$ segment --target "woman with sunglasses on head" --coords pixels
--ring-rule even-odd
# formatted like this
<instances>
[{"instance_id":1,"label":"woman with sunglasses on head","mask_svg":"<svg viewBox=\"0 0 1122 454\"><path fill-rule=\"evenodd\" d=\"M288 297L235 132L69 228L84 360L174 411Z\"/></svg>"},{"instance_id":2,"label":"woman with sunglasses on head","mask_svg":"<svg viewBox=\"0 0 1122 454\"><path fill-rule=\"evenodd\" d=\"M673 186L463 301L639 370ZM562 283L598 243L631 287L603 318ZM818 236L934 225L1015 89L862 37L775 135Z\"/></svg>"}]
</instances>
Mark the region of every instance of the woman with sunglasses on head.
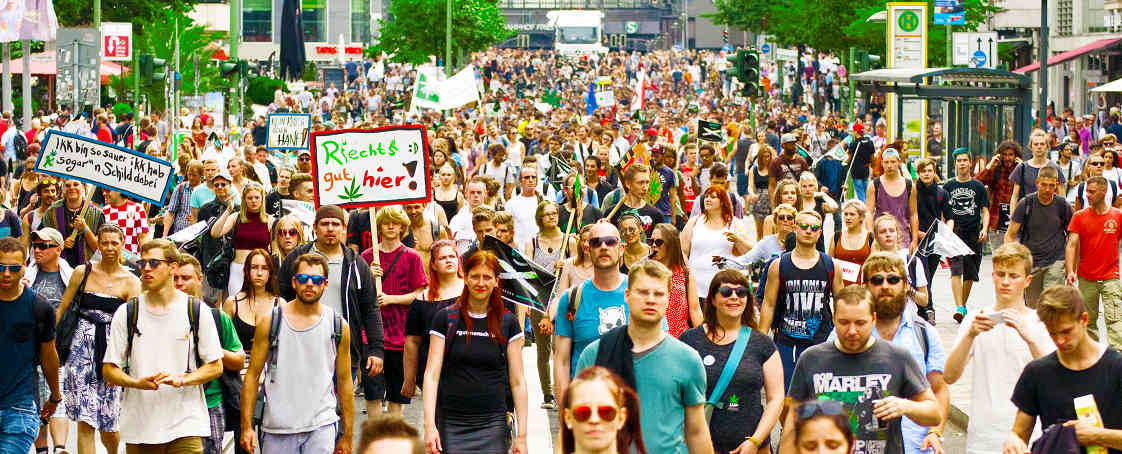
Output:
<instances>
[{"instance_id":1,"label":"woman with sunglasses on head","mask_svg":"<svg viewBox=\"0 0 1122 454\"><path fill-rule=\"evenodd\" d=\"M102 260L77 267L72 274L57 311L57 319L64 315L71 304L77 304L79 313L78 322L74 332L59 334L74 336L66 365L63 387L68 418L78 422L78 454L95 454L95 431L101 432L101 441L109 453L115 453L120 443L119 428L122 388L108 384L101 375L101 367L110 333L109 328L117 308L141 292L141 281L121 264L124 235L120 228L111 224L103 224L97 231L98 248Z\"/></svg>"},{"instance_id":2,"label":"woman with sunglasses on head","mask_svg":"<svg viewBox=\"0 0 1122 454\"><path fill-rule=\"evenodd\" d=\"M642 437L638 395L616 374L604 367L594 366L581 371L574 379L561 398L563 408L560 421L561 454L647 454Z\"/></svg>"},{"instance_id":3,"label":"woman with sunglasses on head","mask_svg":"<svg viewBox=\"0 0 1122 454\"><path fill-rule=\"evenodd\" d=\"M211 237L220 238L229 234L235 256L231 262L227 289L228 295L233 295L242 289L243 269L247 255L254 249L268 249L270 242L270 227L273 223L273 217L267 214L264 204L265 198L264 188L255 184L249 184L241 192L241 205L239 210L237 204L232 204L216 219L210 232Z\"/></svg>"},{"instance_id":4,"label":"woman with sunglasses on head","mask_svg":"<svg viewBox=\"0 0 1122 454\"><path fill-rule=\"evenodd\" d=\"M840 402L831 400L813 400L802 404L797 409L797 417L794 427L795 454L853 454L855 438L849 418L843 411L843 407Z\"/></svg>"},{"instance_id":5,"label":"woman with sunglasses on head","mask_svg":"<svg viewBox=\"0 0 1122 454\"><path fill-rule=\"evenodd\" d=\"M798 191L799 185L796 180L790 178L786 178L776 183L775 193L771 194L772 200L772 206L774 207L780 204L789 204L793 207L797 206L798 202ZM764 219L763 226L763 232L764 236L774 233L775 225L775 221L772 215L770 215Z\"/></svg>"},{"instance_id":6,"label":"woman with sunglasses on head","mask_svg":"<svg viewBox=\"0 0 1122 454\"><path fill-rule=\"evenodd\" d=\"M702 310L698 299L697 286L694 275L690 272L681 248L681 242L678 231L673 225L666 223L660 223L653 228L649 244L651 252L650 257L666 266L672 273L670 283L669 300L665 316L671 336L678 337L691 326L698 326L702 321Z\"/></svg>"},{"instance_id":7,"label":"woman with sunglasses on head","mask_svg":"<svg viewBox=\"0 0 1122 454\"><path fill-rule=\"evenodd\" d=\"M631 266L650 256L650 249L644 240L643 224L638 215L631 213L625 213L619 220L620 237L624 245L624 251L621 259L619 268L621 273L627 274Z\"/></svg>"},{"instance_id":8,"label":"woman with sunglasses on head","mask_svg":"<svg viewBox=\"0 0 1122 454\"><path fill-rule=\"evenodd\" d=\"M464 277L459 255L452 240L439 240L433 244L430 253L430 266L428 274L428 285L423 295L412 302L406 315L404 352L403 356L404 376L401 395L410 398L414 397L417 385L422 385L428 357L429 345L429 332L432 320L439 311L454 304L464 292Z\"/></svg>"},{"instance_id":9,"label":"woman with sunglasses on head","mask_svg":"<svg viewBox=\"0 0 1122 454\"><path fill-rule=\"evenodd\" d=\"M740 220L735 218L729 196L722 186L717 185L707 188L702 195L702 214L691 218L681 232L681 245L684 256L688 258L689 267L696 274L695 279L698 294L708 290L710 282L717 271L717 267L713 264L713 256L730 257L742 255L751 249L752 245Z\"/></svg>"},{"instance_id":10,"label":"woman with sunglasses on head","mask_svg":"<svg viewBox=\"0 0 1122 454\"><path fill-rule=\"evenodd\" d=\"M740 271L726 269L717 273L710 285L702 323L682 334L679 339L696 350L703 360L707 376L707 395L710 403L715 406L709 426L716 453L750 454L760 452L771 452L768 437L778 420L784 401L783 368L774 343L766 334L755 329L756 312L748 281ZM767 406L761 404L760 389L765 390Z\"/></svg>"},{"instance_id":11,"label":"woman with sunglasses on head","mask_svg":"<svg viewBox=\"0 0 1122 454\"><path fill-rule=\"evenodd\" d=\"M901 155L897 149L890 148L882 153L883 175L873 179L872 184L868 186L866 199L869 213L866 221L871 228L873 219L884 214L892 214L898 221L898 246L912 251L919 241L911 241L918 236L918 214L916 192L913 187L912 181L904 177Z\"/></svg>"},{"instance_id":12,"label":"woman with sunglasses on head","mask_svg":"<svg viewBox=\"0 0 1122 454\"><path fill-rule=\"evenodd\" d=\"M843 204L842 215L845 229L835 229L833 240L829 243L829 255L836 260L843 260L861 266L872 251L874 240L873 234L865 228L866 205L858 199L850 199ZM842 279L846 285L856 284L861 281L850 281Z\"/></svg>"},{"instance_id":13,"label":"woman with sunglasses on head","mask_svg":"<svg viewBox=\"0 0 1122 454\"><path fill-rule=\"evenodd\" d=\"M246 256L240 291L226 299L222 306L222 310L231 318L236 333L244 348L247 353L246 360L248 365L248 352L252 351L253 340L257 318L267 316L274 307L284 302L279 296L278 286L276 279L276 264L265 249L254 249Z\"/></svg>"},{"instance_id":14,"label":"woman with sunglasses on head","mask_svg":"<svg viewBox=\"0 0 1122 454\"><path fill-rule=\"evenodd\" d=\"M901 248L898 243L898 223L896 218L888 213L875 218L873 232L875 240L870 252L895 252L901 257L909 268L907 277L912 285L909 296L919 307L922 313L922 309L927 307L929 302L927 290L928 282L924 264L924 260L917 258L913 260L907 249Z\"/></svg>"},{"instance_id":15,"label":"woman with sunglasses on head","mask_svg":"<svg viewBox=\"0 0 1122 454\"><path fill-rule=\"evenodd\" d=\"M464 265L467 273L466 286L457 303L438 312L432 321L427 366L424 378L424 427L426 444L432 454L442 453L505 454L510 450L515 454L526 454L527 388L525 384L522 359L523 333L514 315L504 309L498 277L501 270L497 257L489 251L481 250L471 256ZM512 409L516 417L516 436L512 447L507 418Z\"/></svg>"}]
</instances>

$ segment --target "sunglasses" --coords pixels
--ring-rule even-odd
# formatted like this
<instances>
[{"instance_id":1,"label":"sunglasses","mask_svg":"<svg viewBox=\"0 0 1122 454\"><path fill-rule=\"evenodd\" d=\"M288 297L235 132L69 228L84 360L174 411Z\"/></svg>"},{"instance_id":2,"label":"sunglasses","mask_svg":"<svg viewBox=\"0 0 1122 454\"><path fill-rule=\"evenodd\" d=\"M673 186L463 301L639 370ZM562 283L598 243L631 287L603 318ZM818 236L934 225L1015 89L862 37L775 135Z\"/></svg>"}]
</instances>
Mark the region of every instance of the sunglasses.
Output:
<instances>
[{"instance_id":1,"label":"sunglasses","mask_svg":"<svg viewBox=\"0 0 1122 454\"><path fill-rule=\"evenodd\" d=\"M296 274L294 277L298 284L307 284L310 280L313 285L321 285L326 282L327 277L320 275Z\"/></svg>"},{"instance_id":2,"label":"sunglasses","mask_svg":"<svg viewBox=\"0 0 1122 454\"><path fill-rule=\"evenodd\" d=\"M793 221L795 217L794 215L777 215L777 219L780 221Z\"/></svg>"},{"instance_id":3,"label":"sunglasses","mask_svg":"<svg viewBox=\"0 0 1122 454\"><path fill-rule=\"evenodd\" d=\"M298 158L298 161L305 162L311 161L311 158L306 156L302 156Z\"/></svg>"},{"instance_id":4,"label":"sunglasses","mask_svg":"<svg viewBox=\"0 0 1122 454\"><path fill-rule=\"evenodd\" d=\"M0 274L6 271L14 274L19 272L24 266L19 264L10 265L6 265L0 264Z\"/></svg>"},{"instance_id":5,"label":"sunglasses","mask_svg":"<svg viewBox=\"0 0 1122 454\"><path fill-rule=\"evenodd\" d=\"M659 238L655 239L650 239L649 241L649 245L657 247L661 247L665 242L663 239Z\"/></svg>"},{"instance_id":6,"label":"sunglasses","mask_svg":"<svg viewBox=\"0 0 1122 454\"><path fill-rule=\"evenodd\" d=\"M618 245L621 240L617 237L594 237L589 239L589 245L593 248L597 248L602 246L609 247L614 247Z\"/></svg>"},{"instance_id":7,"label":"sunglasses","mask_svg":"<svg viewBox=\"0 0 1122 454\"><path fill-rule=\"evenodd\" d=\"M596 407L595 411L601 421L605 422L612 421L615 419L618 413L618 408L610 405L601 405ZM593 413L593 408L590 406L584 405L575 407L570 410L575 420L579 422L587 422L591 417Z\"/></svg>"},{"instance_id":8,"label":"sunglasses","mask_svg":"<svg viewBox=\"0 0 1122 454\"><path fill-rule=\"evenodd\" d=\"M36 250L42 251L50 248L57 247L57 245L52 243L39 242L35 242L32 247Z\"/></svg>"},{"instance_id":9,"label":"sunglasses","mask_svg":"<svg viewBox=\"0 0 1122 454\"><path fill-rule=\"evenodd\" d=\"M874 285L882 285L886 280L889 285L895 285L901 282L903 278L897 275L890 275L886 276L880 275L869 277L868 282Z\"/></svg>"},{"instance_id":10,"label":"sunglasses","mask_svg":"<svg viewBox=\"0 0 1122 454\"><path fill-rule=\"evenodd\" d=\"M800 223L798 227L803 230L808 230L811 232L817 232L821 229L821 225L804 224Z\"/></svg>"},{"instance_id":11,"label":"sunglasses","mask_svg":"<svg viewBox=\"0 0 1122 454\"><path fill-rule=\"evenodd\" d=\"M729 298L735 293L738 297L743 298L747 298L750 293L748 288L742 287L738 287L722 286L718 288L718 292L722 297Z\"/></svg>"},{"instance_id":12,"label":"sunglasses","mask_svg":"<svg viewBox=\"0 0 1122 454\"><path fill-rule=\"evenodd\" d=\"M40 178L39 182L40 184L53 185L58 183L58 181L53 179L41 178Z\"/></svg>"},{"instance_id":13,"label":"sunglasses","mask_svg":"<svg viewBox=\"0 0 1122 454\"><path fill-rule=\"evenodd\" d=\"M798 419L802 420L811 418L819 413L826 416L833 416L841 414L843 409L842 403L834 400L817 400L813 401L809 401L801 405L798 409Z\"/></svg>"},{"instance_id":14,"label":"sunglasses","mask_svg":"<svg viewBox=\"0 0 1122 454\"><path fill-rule=\"evenodd\" d=\"M277 235L283 237L285 236L298 237L300 232L296 229L277 229Z\"/></svg>"},{"instance_id":15,"label":"sunglasses","mask_svg":"<svg viewBox=\"0 0 1122 454\"><path fill-rule=\"evenodd\" d=\"M155 269L159 267L161 263L170 262L170 260L158 259L141 259L137 262L140 269L149 269L147 268Z\"/></svg>"},{"instance_id":16,"label":"sunglasses","mask_svg":"<svg viewBox=\"0 0 1122 454\"><path fill-rule=\"evenodd\" d=\"M1089 162L1088 165L1095 166L1104 166L1105 164L1105 162Z\"/></svg>"}]
</instances>

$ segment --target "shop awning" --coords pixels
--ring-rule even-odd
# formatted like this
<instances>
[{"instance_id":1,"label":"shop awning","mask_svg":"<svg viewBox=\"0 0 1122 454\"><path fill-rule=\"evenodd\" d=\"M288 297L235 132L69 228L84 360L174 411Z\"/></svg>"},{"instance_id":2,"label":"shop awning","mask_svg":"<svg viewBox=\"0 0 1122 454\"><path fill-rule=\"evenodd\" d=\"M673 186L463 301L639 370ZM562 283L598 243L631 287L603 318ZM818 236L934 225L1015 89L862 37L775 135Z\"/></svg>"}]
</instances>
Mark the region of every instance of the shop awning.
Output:
<instances>
[{"instance_id":1,"label":"shop awning","mask_svg":"<svg viewBox=\"0 0 1122 454\"><path fill-rule=\"evenodd\" d=\"M1122 42L1122 38L1110 38L1096 41L1078 48L1052 56L1047 61L1049 65L1056 65L1076 58L1086 54L1092 52L1106 48ZM1016 73L1023 74L1038 70L1040 66L1039 61L1017 69L1012 72Z\"/></svg>"}]
</instances>

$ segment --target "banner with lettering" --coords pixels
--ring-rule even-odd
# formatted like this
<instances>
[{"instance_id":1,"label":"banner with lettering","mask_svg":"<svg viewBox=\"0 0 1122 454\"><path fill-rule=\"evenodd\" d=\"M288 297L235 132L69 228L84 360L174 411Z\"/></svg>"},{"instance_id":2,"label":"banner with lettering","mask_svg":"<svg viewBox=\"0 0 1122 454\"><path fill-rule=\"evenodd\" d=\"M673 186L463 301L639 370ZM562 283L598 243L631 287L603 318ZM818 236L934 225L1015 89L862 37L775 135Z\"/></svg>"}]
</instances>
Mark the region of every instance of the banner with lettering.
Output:
<instances>
[{"instance_id":1,"label":"banner with lettering","mask_svg":"<svg viewBox=\"0 0 1122 454\"><path fill-rule=\"evenodd\" d=\"M426 128L422 125L400 125L371 129L350 129L314 132L311 137L316 206L333 205L348 208L427 202L431 199L431 185Z\"/></svg>"},{"instance_id":2,"label":"banner with lettering","mask_svg":"<svg viewBox=\"0 0 1122 454\"><path fill-rule=\"evenodd\" d=\"M310 128L312 123L310 114L292 113L274 113L268 115L266 122L267 137L266 148L270 150L305 150L309 149Z\"/></svg>"},{"instance_id":3,"label":"banner with lettering","mask_svg":"<svg viewBox=\"0 0 1122 454\"><path fill-rule=\"evenodd\" d=\"M55 130L47 130L34 171L69 179L75 179L104 188L119 192L128 196L160 206L164 204L173 180L174 170L171 163L130 149Z\"/></svg>"}]
</instances>

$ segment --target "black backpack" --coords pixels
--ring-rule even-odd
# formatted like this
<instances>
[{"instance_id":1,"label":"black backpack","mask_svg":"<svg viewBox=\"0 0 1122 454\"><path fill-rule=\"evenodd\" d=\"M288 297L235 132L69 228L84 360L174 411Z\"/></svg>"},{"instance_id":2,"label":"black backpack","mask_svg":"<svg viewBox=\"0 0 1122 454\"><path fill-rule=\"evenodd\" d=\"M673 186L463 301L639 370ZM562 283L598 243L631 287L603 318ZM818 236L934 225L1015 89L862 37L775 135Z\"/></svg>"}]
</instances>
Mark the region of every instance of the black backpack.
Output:
<instances>
[{"instance_id":1,"label":"black backpack","mask_svg":"<svg viewBox=\"0 0 1122 454\"><path fill-rule=\"evenodd\" d=\"M24 162L28 157L27 148L27 140L25 135L21 132L17 131L13 137L12 145L17 159Z\"/></svg>"}]
</instances>

